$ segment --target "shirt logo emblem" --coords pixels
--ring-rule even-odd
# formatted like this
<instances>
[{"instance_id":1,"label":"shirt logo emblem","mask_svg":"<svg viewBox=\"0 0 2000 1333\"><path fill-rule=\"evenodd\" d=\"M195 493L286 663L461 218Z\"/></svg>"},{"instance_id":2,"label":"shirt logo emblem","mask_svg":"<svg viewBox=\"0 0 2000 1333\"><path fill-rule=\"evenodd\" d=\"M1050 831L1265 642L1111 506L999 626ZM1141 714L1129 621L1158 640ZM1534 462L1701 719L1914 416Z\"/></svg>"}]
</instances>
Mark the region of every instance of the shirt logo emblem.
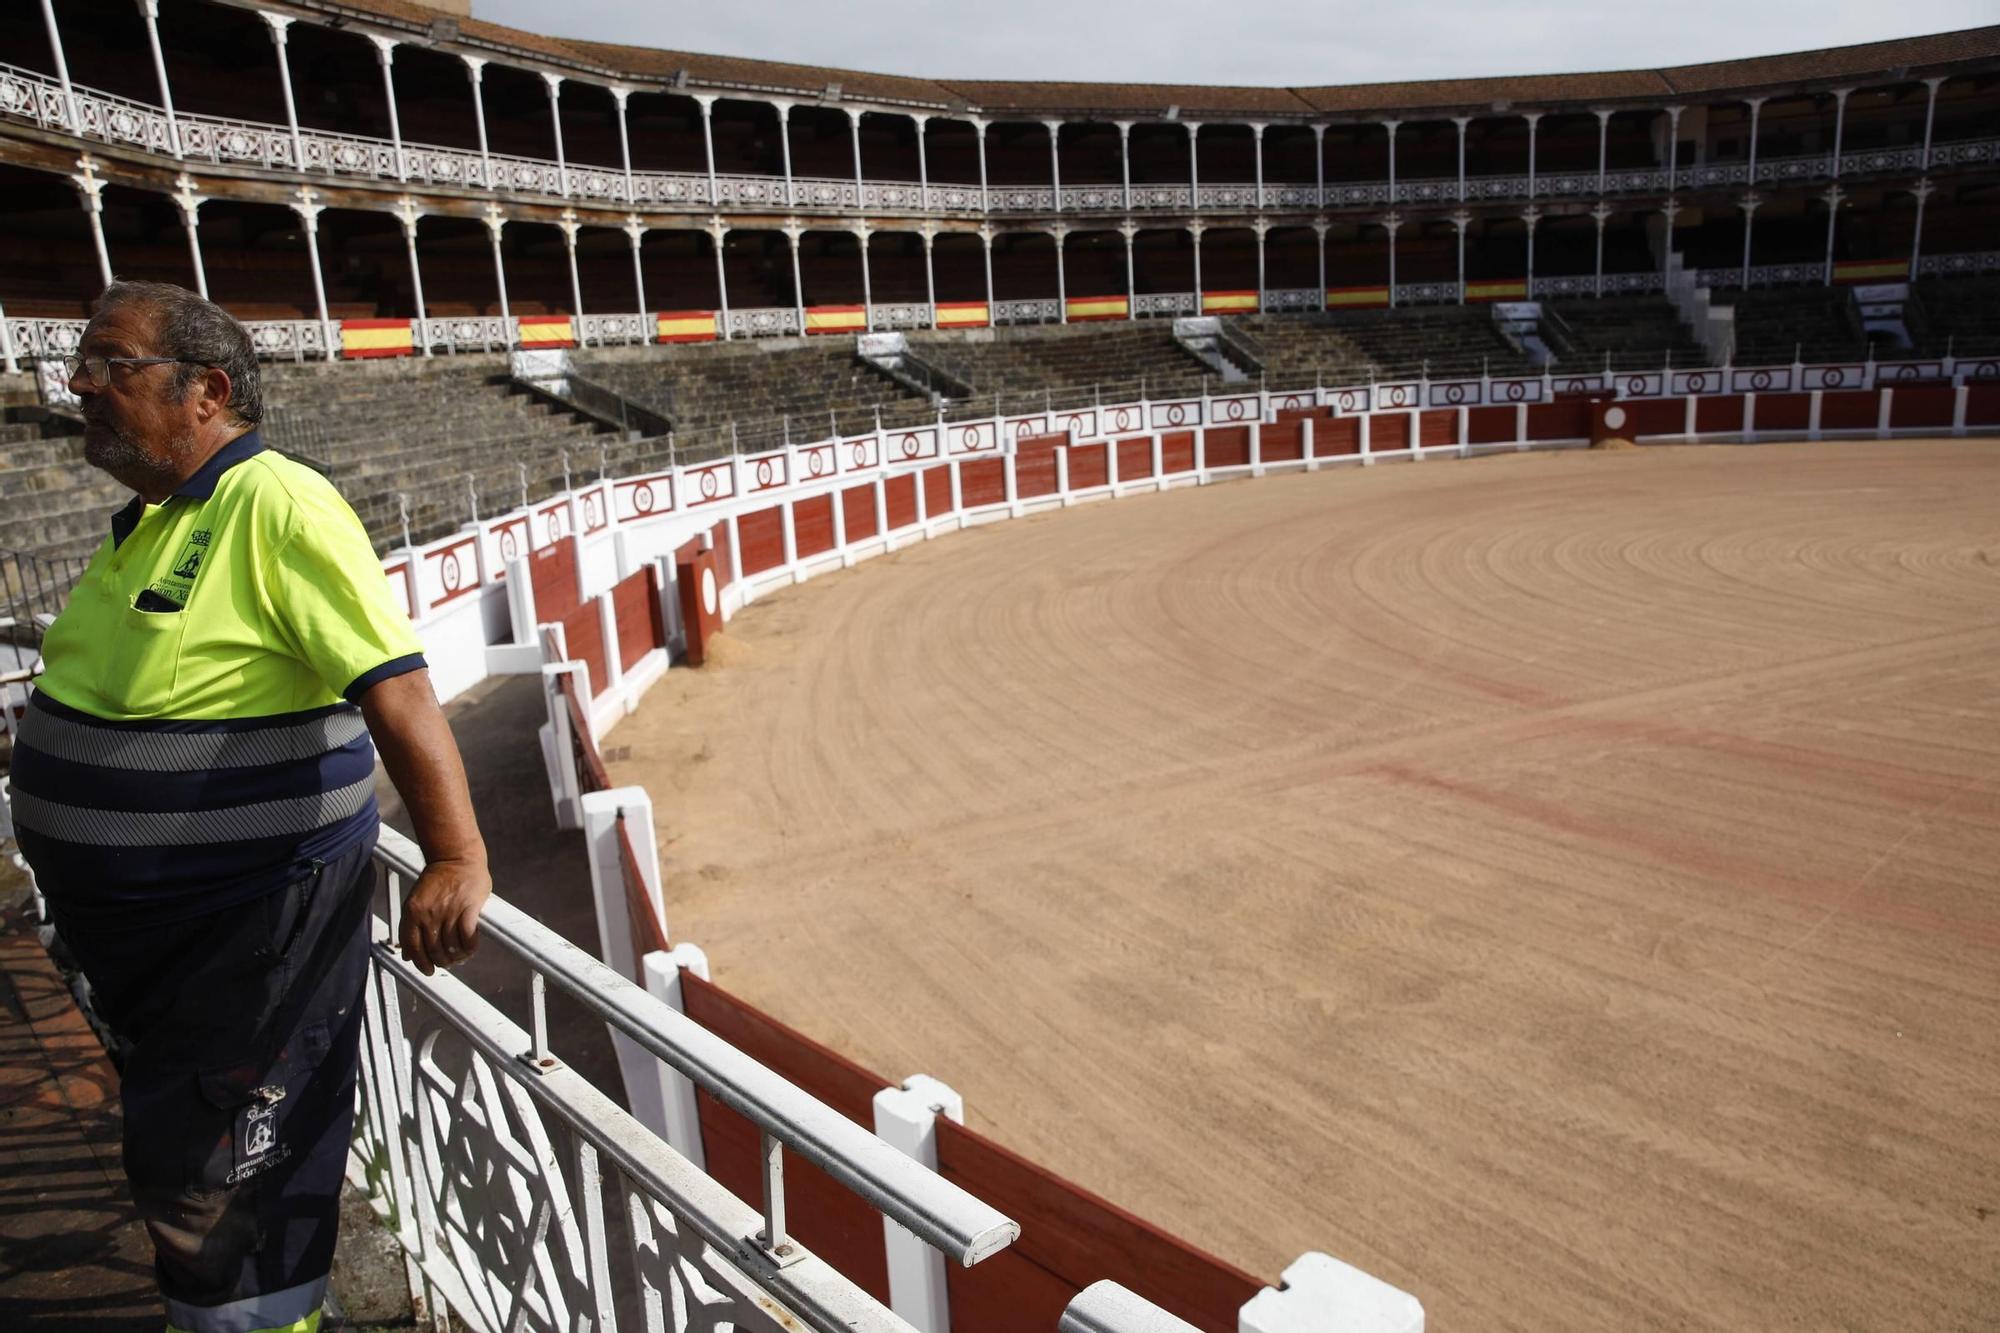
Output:
<instances>
[{"instance_id":1,"label":"shirt logo emblem","mask_svg":"<svg viewBox=\"0 0 2000 1333\"><path fill-rule=\"evenodd\" d=\"M192 586L204 563L212 542L212 529L200 528L191 532L179 555L167 573L150 585L148 590L178 607L185 607L192 590Z\"/></svg>"}]
</instances>

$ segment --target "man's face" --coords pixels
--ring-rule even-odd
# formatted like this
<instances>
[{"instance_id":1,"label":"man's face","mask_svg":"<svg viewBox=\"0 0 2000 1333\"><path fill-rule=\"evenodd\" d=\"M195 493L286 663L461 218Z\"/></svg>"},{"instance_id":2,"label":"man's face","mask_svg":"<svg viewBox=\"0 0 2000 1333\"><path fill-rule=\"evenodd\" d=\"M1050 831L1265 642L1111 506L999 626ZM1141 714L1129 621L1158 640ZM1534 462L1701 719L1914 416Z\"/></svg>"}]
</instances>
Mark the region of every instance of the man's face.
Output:
<instances>
[{"instance_id":1,"label":"man's face","mask_svg":"<svg viewBox=\"0 0 2000 1333\"><path fill-rule=\"evenodd\" d=\"M112 363L107 386L97 388L83 372L71 383L81 400L86 425L84 459L138 490L152 489L146 483L175 482L195 441L194 393L186 394L176 403L173 388L176 366L169 364L137 366ZM92 319L78 347L79 356L136 357L157 356L156 313L144 304L128 303L105 309Z\"/></svg>"}]
</instances>

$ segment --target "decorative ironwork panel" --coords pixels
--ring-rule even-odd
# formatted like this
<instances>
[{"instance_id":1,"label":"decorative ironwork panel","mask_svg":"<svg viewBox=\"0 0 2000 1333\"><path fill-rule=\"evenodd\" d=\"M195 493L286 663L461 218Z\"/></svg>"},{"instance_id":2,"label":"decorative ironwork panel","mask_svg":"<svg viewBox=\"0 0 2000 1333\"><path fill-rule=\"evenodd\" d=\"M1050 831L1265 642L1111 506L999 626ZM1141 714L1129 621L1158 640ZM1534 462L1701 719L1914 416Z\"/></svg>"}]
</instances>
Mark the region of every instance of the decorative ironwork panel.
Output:
<instances>
[{"instance_id":1,"label":"decorative ironwork panel","mask_svg":"<svg viewBox=\"0 0 2000 1333\"><path fill-rule=\"evenodd\" d=\"M1933 144L1931 155L1931 167L1983 165L2000 161L2000 138L1970 141Z\"/></svg>"},{"instance_id":2,"label":"decorative ironwork panel","mask_svg":"<svg viewBox=\"0 0 2000 1333\"><path fill-rule=\"evenodd\" d=\"M788 207L785 191L785 182L779 178L745 175L719 175L716 179L718 204L748 207Z\"/></svg>"},{"instance_id":3,"label":"decorative ironwork panel","mask_svg":"<svg viewBox=\"0 0 2000 1333\"><path fill-rule=\"evenodd\" d=\"M1066 186L1062 190L1062 208L1067 211L1090 212L1122 211L1125 207L1123 185L1118 183Z\"/></svg>"},{"instance_id":4,"label":"decorative ironwork panel","mask_svg":"<svg viewBox=\"0 0 2000 1333\"><path fill-rule=\"evenodd\" d=\"M860 193L857 182L850 179L805 178L793 177L793 200L796 207L827 209L857 209L860 205Z\"/></svg>"},{"instance_id":5,"label":"decorative ironwork panel","mask_svg":"<svg viewBox=\"0 0 2000 1333\"><path fill-rule=\"evenodd\" d=\"M1598 192L1599 179L1596 172L1589 172L1546 174L1537 175L1535 188L1539 197L1595 197Z\"/></svg>"},{"instance_id":6,"label":"decorative ironwork panel","mask_svg":"<svg viewBox=\"0 0 2000 1333\"><path fill-rule=\"evenodd\" d=\"M1327 185L1327 201L1329 205L1340 207L1361 207L1386 204L1390 201L1387 180L1378 182L1347 182Z\"/></svg>"},{"instance_id":7,"label":"decorative ironwork panel","mask_svg":"<svg viewBox=\"0 0 2000 1333\"><path fill-rule=\"evenodd\" d=\"M1296 183L1266 183L1265 196L1267 205L1283 208L1318 208L1321 203L1320 193L1316 185Z\"/></svg>"},{"instance_id":8,"label":"decorative ironwork panel","mask_svg":"<svg viewBox=\"0 0 2000 1333\"><path fill-rule=\"evenodd\" d=\"M1034 299L994 302L992 314L994 324L1017 324L1051 322L1058 322L1062 316L1060 304L1055 298Z\"/></svg>"},{"instance_id":9,"label":"decorative ironwork panel","mask_svg":"<svg viewBox=\"0 0 2000 1333\"><path fill-rule=\"evenodd\" d=\"M925 209L924 190L918 182L866 181L861 194L861 207L868 210L907 212L919 212Z\"/></svg>"},{"instance_id":10,"label":"decorative ironwork panel","mask_svg":"<svg viewBox=\"0 0 2000 1333\"><path fill-rule=\"evenodd\" d=\"M1814 155L1773 158L1760 158L1757 164L1756 180L1760 183L1795 183L1830 178L1833 167L1831 154Z\"/></svg>"},{"instance_id":11,"label":"decorative ironwork panel","mask_svg":"<svg viewBox=\"0 0 2000 1333\"><path fill-rule=\"evenodd\" d=\"M1135 183L1132 187L1132 205L1134 209L1186 210L1192 207L1192 190L1189 185L1145 184Z\"/></svg>"},{"instance_id":12,"label":"decorative ironwork panel","mask_svg":"<svg viewBox=\"0 0 2000 1333\"><path fill-rule=\"evenodd\" d=\"M499 155L490 155L491 170L497 188L513 193L540 194L562 198L561 176L555 163L532 159Z\"/></svg>"},{"instance_id":13,"label":"decorative ironwork panel","mask_svg":"<svg viewBox=\"0 0 2000 1333\"><path fill-rule=\"evenodd\" d=\"M1611 171L1606 174L1604 188L1606 193L1664 193L1668 186L1668 173L1663 167Z\"/></svg>"},{"instance_id":14,"label":"decorative ironwork panel","mask_svg":"<svg viewBox=\"0 0 2000 1333\"><path fill-rule=\"evenodd\" d=\"M666 1328L682 1333L787 1333L800 1327L794 1319L775 1316L769 1299L715 1248L696 1236L661 1202L646 1196L627 1182L625 1194L637 1269L651 1328Z\"/></svg>"},{"instance_id":15,"label":"decorative ironwork panel","mask_svg":"<svg viewBox=\"0 0 2000 1333\"><path fill-rule=\"evenodd\" d=\"M875 304L872 308L873 315L872 328L889 330L930 328L933 322L932 307L927 303L911 303Z\"/></svg>"},{"instance_id":16,"label":"decorative ironwork panel","mask_svg":"<svg viewBox=\"0 0 2000 1333\"><path fill-rule=\"evenodd\" d=\"M1293 312L1304 311L1315 312L1325 308L1325 295L1316 289L1271 289L1263 293L1263 309L1268 312Z\"/></svg>"},{"instance_id":17,"label":"decorative ironwork panel","mask_svg":"<svg viewBox=\"0 0 2000 1333\"><path fill-rule=\"evenodd\" d=\"M1825 280L1824 264L1819 261L1799 264L1784 264L1753 266L1749 272L1750 286L1774 286L1820 284Z\"/></svg>"},{"instance_id":18,"label":"decorative ironwork panel","mask_svg":"<svg viewBox=\"0 0 2000 1333\"><path fill-rule=\"evenodd\" d=\"M1469 201L1518 199L1528 197L1528 178L1525 174L1516 175L1469 176L1466 181L1466 197Z\"/></svg>"},{"instance_id":19,"label":"decorative ironwork panel","mask_svg":"<svg viewBox=\"0 0 2000 1333\"><path fill-rule=\"evenodd\" d=\"M634 173L632 180L632 203L661 206L708 205L710 201L707 176L682 173Z\"/></svg>"},{"instance_id":20,"label":"decorative ironwork panel","mask_svg":"<svg viewBox=\"0 0 2000 1333\"><path fill-rule=\"evenodd\" d=\"M1133 311L1134 317L1179 317L1192 316L1197 313L1197 298L1195 292L1175 293L1146 293L1137 295L1134 301Z\"/></svg>"},{"instance_id":21,"label":"decorative ironwork panel","mask_svg":"<svg viewBox=\"0 0 2000 1333\"><path fill-rule=\"evenodd\" d=\"M86 321L25 318L8 318L7 327L16 357L27 360L58 360L74 354L86 327Z\"/></svg>"},{"instance_id":22,"label":"decorative ironwork panel","mask_svg":"<svg viewBox=\"0 0 2000 1333\"><path fill-rule=\"evenodd\" d=\"M1204 182L1200 186L1197 206L1203 209L1253 210L1259 206L1258 191L1255 185L1250 183L1226 183L1212 184Z\"/></svg>"},{"instance_id":23,"label":"decorative ironwork panel","mask_svg":"<svg viewBox=\"0 0 2000 1333\"><path fill-rule=\"evenodd\" d=\"M1049 212L1054 210L1053 188L1047 187L1016 186L990 187L989 195L993 212Z\"/></svg>"},{"instance_id":24,"label":"decorative ironwork panel","mask_svg":"<svg viewBox=\"0 0 2000 1333\"><path fill-rule=\"evenodd\" d=\"M1456 303L1459 299L1459 288L1457 282L1399 284L1394 288L1396 305L1439 304Z\"/></svg>"},{"instance_id":25,"label":"decorative ironwork panel","mask_svg":"<svg viewBox=\"0 0 2000 1333\"><path fill-rule=\"evenodd\" d=\"M794 307L774 308L733 309L728 312L727 327L729 336L750 338L795 335L800 332L799 313Z\"/></svg>"},{"instance_id":26,"label":"decorative ironwork panel","mask_svg":"<svg viewBox=\"0 0 2000 1333\"><path fill-rule=\"evenodd\" d=\"M2000 272L2000 250L1951 254L1929 254L1921 256L1918 266L1919 276L1935 277Z\"/></svg>"},{"instance_id":27,"label":"decorative ironwork panel","mask_svg":"<svg viewBox=\"0 0 2000 1333\"><path fill-rule=\"evenodd\" d=\"M985 210L984 199L978 185L932 183L929 188L928 206L930 211L957 213L983 214Z\"/></svg>"},{"instance_id":28,"label":"decorative ironwork panel","mask_svg":"<svg viewBox=\"0 0 2000 1333\"><path fill-rule=\"evenodd\" d=\"M1731 163L1709 164L1681 168L1678 174L1681 183L1696 188L1711 188L1746 184L1748 177L1748 162Z\"/></svg>"},{"instance_id":29,"label":"decorative ironwork panel","mask_svg":"<svg viewBox=\"0 0 2000 1333\"><path fill-rule=\"evenodd\" d=\"M1437 179L1398 180L1395 199L1401 203L1420 203L1437 205L1457 201L1457 184L1455 179Z\"/></svg>"},{"instance_id":30,"label":"decorative ironwork panel","mask_svg":"<svg viewBox=\"0 0 2000 1333\"><path fill-rule=\"evenodd\" d=\"M648 316L638 313L586 315L581 318L581 341L592 344L642 344L651 340L653 320Z\"/></svg>"}]
</instances>

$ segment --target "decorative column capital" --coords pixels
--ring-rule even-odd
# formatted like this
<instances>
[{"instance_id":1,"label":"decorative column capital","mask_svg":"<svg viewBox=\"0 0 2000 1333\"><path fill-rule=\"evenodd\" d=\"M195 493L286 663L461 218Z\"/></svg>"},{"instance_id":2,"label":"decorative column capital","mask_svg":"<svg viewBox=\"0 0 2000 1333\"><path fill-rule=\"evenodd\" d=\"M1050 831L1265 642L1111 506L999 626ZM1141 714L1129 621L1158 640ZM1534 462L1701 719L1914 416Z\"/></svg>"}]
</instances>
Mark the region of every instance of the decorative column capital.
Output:
<instances>
[{"instance_id":1,"label":"decorative column capital","mask_svg":"<svg viewBox=\"0 0 2000 1333\"><path fill-rule=\"evenodd\" d=\"M801 237L807 229L797 218L788 218L779 228L786 235L792 248L796 249Z\"/></svg>"},{"instance_id":2,"label":"decorative column capital","mask_svg":"<svg viewBox=\"0 0 2000 1333\"><path fill-rule=\"evenodd\" d=\"M577 236L580 226L578 216L573 208L566 208L559 216L556 224L564 235L567 248L575 250Z\"/></svg>"},{"instance_id":3,"label":"decorative column capital","mask_svg":"<svg viewBox=\"0 0 2000 1333\"><path fill-rule=\"evenodd\" d=\"M1661 205L1660 211L1668 218L1670 226L1673 218L1683 209L1683 205L1675 197L1668 197Z\"/></svg>"},{"instance_id":4,"label":"decorative column capital","mask_svg":"<svg viewBox=\"0 0 2000 1333\"><path fill-rule=\"evenodd\" d=\"M1071 229L1068 224L1057 222L1046 228L1060 250L1064 245L1065 239Z\"/></svg>"},{"instance_id":5,"label":"decorative column capital","mask_svg":"<svg viewBox=\"0 0 2000 1333\"><path fill-rule=\"evenodd\" d=\"M1253 134L1253 139L1261 141L1265 130L1267 126L1265 122L1251 122L1249 126L1252 130Z\"/></svg>"},{"instance_id":6,"label":"decorative column capital","mask_svg":"<svg viewBox=\"0 0 2000 1333\"><path fill-rule=\"evenodd\" d=\"M470 80L476 84L483 81L483 67L487 63L487 58L470 54L460 53L460 57L467 67Z\"/></svg>"},{"instance_id":7,"label":"decorative column capital","mask_svg":"<svg viewBox=\"0 0 2000 1333\"><path fill-rule=\"evenodd\" d=\"M1738 197L1738 206L1746 213L1753 213L1763 202L1762 198L1753 190L1748 190Z\"/></svg>"},{"instance_id":8,"label":"decorative column capital","mask_svg":"<svg viewBox=\"0 0 2000 1333\"><path fill-rule=\"evenodd\" d=\"M1134 122L1127 120L1122 120L1113 122L1119 130L1121 140L1128 139Z\"/></svg>"},{"instance_id":9,"label":"decorative column capital","mask_svg":"<svg viewBox=\"0 0 2000 1333\"><path fill-rule=\"evenodd\" d=\"M1135 240L1136 235L1140 228L1135 222L1128 219L1118 225L1117 230L1124 238L1128 246Z\"/></svg>"},{"instance_id":10,"label":"decorative column capital","mask_svg":"<svg viewBox=\"0 0 2000 1333\"><path fill-rule=\"evenodd\" d=\"M712 114L713 103L717 100L717 95L708 93L688 93L687 95L698 103L702 117L707 120Z\"/></svg>"},{"instance_id":11,"label":"decorative column capital","mask_svg":"<svg viewBox=\"0 0 2000 1333\"><path fill-rule=\"evenodd\" d=\"M1912 188L1912 192L1921 200L1926 198L1935 191L1935 186L1927 175L1919 179Z\"/></svg>"},{"instance_id":12,"label":"decorative column capital","mask_svg":"<svg viewBox=\"0 0 2000 1333\"><path fill-rule=\"evenodd\" d=\"M386 67L392 65L395 49L400 43L400 39L386 35L369 32L363 34L376 48L379 62Z\"/></svg>"},{"instance_id":13,"label":"decorative column capital","mask_svg":"<svg viewBox=\"0 0 2000 1333\"><path fill-rule=\"evenodd\" d=\"M323 211L325 206L317 203L320 193L309 186L300 186L286 202L298 216L307 231L316 232L318 215Z\"/></svg>"},{"instance_id":14,"label":"decorative column capital","mask_svg":"<svg viewBox=\"0 0 2000 1333\"><path fill-rule=\"evenodd\" d=\"M1520 113L1529 124L1531 128L1537 125L1539 121L1547 113L1537 110L1535 111L1524 111Z\"/></svg>"},{"instance_id":15,"label":"decorative column capital","mask_svg":"<svg viewBox=\"0 0 2000 1333\"><path fill-rule=\"evenodd\" d=\"M1521 212L1520 217L1531 233L1544 215L1542 211L1531 204Z\"/></svg>"},{"instance_id":16,"label":"decorative column capital","mask_svg":"<svg viewBox=\"0 0 2000 1333\"><path fill-rule=\"evenodd\" d=\"M482 211L482 218L489 231L494 246L499 246L503 231L508 219L503 209L496 203L489 202Z\"/></svg>"},{"instance_id":17,"label":"decorative column capital","mask_svg":"<svg viewBox=\"0 0 2000 1333\"><path fill-rule=\"evenodd\" d=\"M1930 93L1934 96L1939 86L1945 81L1947 76L1940 75L1923 78L1921 81L1930 89Z\"/></svg>"},{"instance_id":18,"label":"decorative column capital","mask_svg":"<svg viewBox=\"0 0 2000 1333\"><path fill-rule=\"evenodd\" d=\"M1393 236L1404 223L1405 219L1398 213L1393 211L1384 215L1381 220L1381 225Z\"/></svg>"},{"instance_id":19,"label":"decorative column capital","mask_svg":"<svg viewBox=\"0 0 2000 1333\"><path fill-rule=\"evenodd\" d=\"M790 111L793 105L792 101L781 99L772 99L771 103L777 111L781 124L788 124Z\"/></svg>"},{"instance_id":20,"label":"decorative column capital","mask_svg":"<svg viewBox=\"0 0 2000 1333\"><path fill-rule=\"evenodd\" d=\"M621 228L628 237L634 247L638 246L649 227L638 214L628 214L626 219Z\"/></svg>"},{"instance_id":21,"label":"decorative column capital","mask_svg":"<svg viewBox=\"0 0 2000 1333\"><path fill-rule=\"evenodd\" d=\"M1329 128L1326 124L1316 124L1310 127L1312 130L1316 141L1322 141Z\"/></svg>"},{"instance_id":22,"label":"decorative column capital","mask_svg":"<svg viewBox=\"0 0 2000 1333\"><path fill-rule=\"evenodd\" d=\"M392 210L400 221L407 239L414 241L416 237L417 225L424 214L416 199L408 194L397 199Z\"/></svg>"},{"instance_id":23,"label":"decorative column capital","mask_svg":"<svg viewBox=\"0 0 2000 1333\"><path fill-rule=\"evenodd\" d=\"M1837 183L1832 183L1819 196L1831 207L1836 207L1848 197L1848 193Z\"/></svg>"},{"instance_id":24,"label":"decorative column capital","mask_svg":"<svg viewBox=\"0 0 2000 1333\"><path fill-rule=\"evenodd\" d=\"M1401 119L1386 118L1377 122L1384 127L1388 134L1389 138L1394 139L1402 123Z\"/></svg>"},{"instance_id":25,"label":"decorative column capital","mask_svg":"<svg viewBox=\"0 0 2000 1333\"><path fill-rule=\"evenodd\" d=\"M1251 229L1257 234L1261 240L1271 227L1271 223L1263 217L1259 217L1252 220Z\"/></svg>"},{"instance_id":26,"label":"decorative column capital","mask_svg":"<svg viewBox=\"0 0 2000 1333\"><path fill-rule=\"evenodd\" d=\"M291 16L278 14L268 10L257 10L258 15L268 26L274 43L279 46L284 46L287 41L287 30L294 20Z\"/></svg>"},{"instance_id":27,"label":"decorative column capital","mask_svg":"<svg viewBox=\"0 0 2000 1333\"><path fill-rule=\"evenodd\" d=\"M76 160L77 176L70 176L70 184L74 184L87 212L104 212L104 182L98 179L98 162L88 152Z\"/></svg>"},{"instance_id":28,"label":"decorative column capital","mask_svg":"<svg viewBox=\"0 0 2000 1333\"><path fill-rule=\"evenodd\" d=\"M1207 229L1207 225L1198 219L1186 223L1186 230L1198 241L1203 232Z\"/></svg>"},{"instance_id":29,"label":"decorative column capital","mask_svg":"<svg viewBox=\"0 0 2000 1333\"><path fill-rule=\"evenodd\" d=\"M849 225L848 230L858 238L865 247L869 238L877 229L871 224L865 220L857 220Z\"/></svg>"},{"instance_id":30,"label":"decorative column capital","mask_svg":"<svg viewBox=\"0 0 2000 1333\"><path fill-rule=\"evenodd\" d=\"M1597 225L1602 228L1615 210L1605 202L1600 202L1591 209L1590 214L1596 221Z\"/></svg>"},{"instance_id":31,"label":"decorative column capital","mask_svg":"<svg viewBox=\"0 0 2000 1333\"><path fill-rule=\"evenodd\" d=\"M980 237L984 246L990 249L995 235L995 228L989 223L982 222L977 229L977 233Z\"/></svg>"},{"instance_id":32,"label":"decorative column capital","mask_svg":"<svg viewBox=\"0 0 2000 1333\"><path fill-rule=\"evenodd\" d=\"M1744 98L1745 103L1754 110L1759 109L1766 101L1770 100L1770 94L1761 94Z\"/></svg>"},{"instance_id":33,"label":"decorative column capital","mask_svg":"<svg viewBox=\"0 0 2000 1333\"><path fill-rule=\"evenodd\" d=\"M1849 97L1857 90L1853 87L1842 87L1831 90L1836 102L1843 105Z\"/></svg>"},{"instance_id":34,"label":"decorative column capital","mask_svg":"<svg viewBox=\"0 0 2000 1333\"><path fill-rule=\"evenodd\" d=\"M1041 122L1049 131L1052 136L1059 134L1060 129L1065 122L1057 119L1048 119Z\"/></svg>"},{"instance_id":35,"label":"decorative column capital","mask_svg":"<svg viewBox=\"0 0 2000 1333\"><path fill-rule=\"evenodd\" d=\"M1461 208L1451 213L1449 219L1461 233L1467 229L1473 216L1466 210Z\"/></svg>"},{"instance_id":36,"label":"decorative column capital","mask_svg":"<svg viewBox=\"0 0 2000 1333\"><path fill-rule=\"evenodd\" d=\"M1464 132L1474 118L1472 115L1453 116L1451 119L1457 126L1461 134Z\"/></svg>"},{"instance_id":37,"label":"decorative column capital","mask_svg":"<svg viewBox=\"0 0 2000 1333\"><path fill-rule=\"evenodd\" d=\"M1322 242L1330 231L1330 221L1323 217L1316 217L1310 225Z\"/></svg>"},{"instance_id":38,"label":"decorative column capital","mask_svg":"<svg viewBox=\"0 0 2000 1333\"><path fill-rule=\"evenodd\" d=\"M183 171L175 179L176 191L169 196L181 210L189 225L194 225L198 219L199 208L208 199L196 193L194 177Z\"/></svg>"},{"instance_id":39,"label":"decorative column capital","mask_svg":"<svg viewBox=\"0 0 2000 1333\"><path fill-rule=\"evenodd\" d=\"M719 247L727 233L732 229L727 222L718 215L711 215L703 227L711 236Z\"/></svg>"},{"instance_id":40,"label":"decorative column capital","mask_svg":"<svg viewBox=\"0 0 2000 1333\"><path fill-rule=\"evenodd\" d=\"M930 249L940 229L935 221L926 218L917 229L926 250Z\"/></svg>"},{"instance_id":41,"label":"decorative column capital","mask_svg":"<svg viewBox=\"0 0 2000 1333\"><path fill-rule=\"evenodd\" d=\"M607 87L621 112L625 111L630 95L636 90L627 86L614 84Z\"/></svg>"},{"instance_id":42,"label":"decorative column capital","mask_svg":"<svg viewBox=\"0 0 2000 1333\"><path fill-rule=\"evenodd\" d=\"M846 106L842 108L846 113L850 121L851 127L857 130L866 109L852 106Z\"/></svg>"},{"instance_id":43,"label":"decorative column capital","mask_svg":"<svg viewBox=\"0 0 2000 1333\"><path fill-rule=\"evenodd\" d=\"M1669 104L1664 108L1672 123L1677 124L1686 108L1683 104Z\"/></svg>"},{"instance_id":44,"label":"decorative column capital","mask_svg":"<svg viewBox=\"0 0 2000 1333\"><path fill-rule=\"evenodd\" d=\"M986 119L979 117L973 117L968 119L975 130L976 136L983 140L985 136L988 123Z\"/></svg>"},{"instance_id":45,"label":"decorative column capital","mask_svg":"<svg viewBox=\"0 0 2000 1333\"><path fill-rule=\"evenodd\" d=\"M1591 108L1594 115L1599 119L1601 127L1607 125L1614 112L1614 108Z\"/></svg>"}]
</instances>

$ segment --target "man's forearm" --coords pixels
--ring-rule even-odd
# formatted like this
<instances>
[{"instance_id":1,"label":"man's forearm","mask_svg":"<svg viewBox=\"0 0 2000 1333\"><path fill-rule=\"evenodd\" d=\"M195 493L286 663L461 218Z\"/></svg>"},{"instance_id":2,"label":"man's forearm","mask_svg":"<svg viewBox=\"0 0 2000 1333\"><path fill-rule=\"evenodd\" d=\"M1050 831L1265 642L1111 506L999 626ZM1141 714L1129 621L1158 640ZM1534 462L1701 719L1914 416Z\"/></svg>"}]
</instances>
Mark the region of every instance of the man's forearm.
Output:
<instances>
[{"instance_id":1,"label":"man's forearm","mask_svg":"<svg viewBox=\"0 0 2000 1333\"><path fill-rule=\"evenodd\" d=\"M379 755L410 816L417 840L429 862L454 861L485 864L486 854L472 806L464 767L454 738L431 687L428 671L420 670L379 682L362 697L361 707Z\"/></svg>"}]
</instances>

